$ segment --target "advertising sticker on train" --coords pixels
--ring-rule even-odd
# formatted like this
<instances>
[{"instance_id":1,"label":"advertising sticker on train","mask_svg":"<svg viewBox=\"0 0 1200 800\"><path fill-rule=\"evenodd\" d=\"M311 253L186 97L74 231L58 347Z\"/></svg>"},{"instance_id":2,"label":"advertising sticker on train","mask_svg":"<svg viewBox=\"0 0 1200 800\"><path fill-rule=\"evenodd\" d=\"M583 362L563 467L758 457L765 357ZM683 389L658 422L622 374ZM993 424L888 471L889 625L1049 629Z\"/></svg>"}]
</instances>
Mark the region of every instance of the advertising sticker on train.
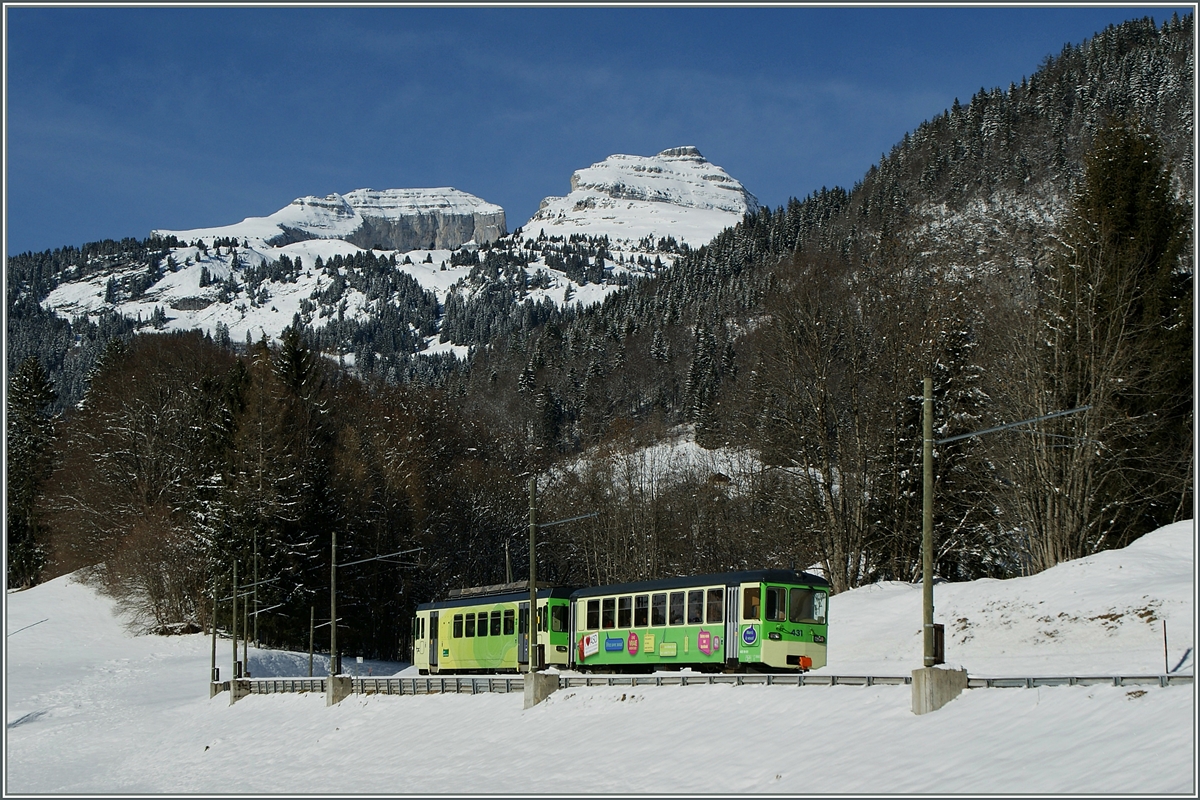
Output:
<instances>
[{"instance_id":1,"label":"advertising sticker on train","mask_svg":"<svg viewBox=\"0 0 1200 800\"><path fill-rule=\"evenodd\" d=\"M581 638L579 646L580 650L581 660L592 655L596 655L599 651L599 633L590 633Z\"/></svg>"},{"instance_id":2,"label":"advertising sticker on train","mask_svg":"<svg viewBox=\"0 0 1200 800\"><path fill-rule=\"evenodd\" d=\"M639 649L639 639L636 632L630 631L628 638L627 648L628 652L631 656L637 654Z\"/></svg>"},{"instance_id":3,"label":"advertising sticker on train","mask_svg":"<svg viewBox=\"0 0 1200 800\"><path fill-rule=\"evenodd\" d=\"M757 641L758 635L757 630L754 626L748 626L743 632L742 637L745 644L752 647Z\"/></svg>"}]
</instances>

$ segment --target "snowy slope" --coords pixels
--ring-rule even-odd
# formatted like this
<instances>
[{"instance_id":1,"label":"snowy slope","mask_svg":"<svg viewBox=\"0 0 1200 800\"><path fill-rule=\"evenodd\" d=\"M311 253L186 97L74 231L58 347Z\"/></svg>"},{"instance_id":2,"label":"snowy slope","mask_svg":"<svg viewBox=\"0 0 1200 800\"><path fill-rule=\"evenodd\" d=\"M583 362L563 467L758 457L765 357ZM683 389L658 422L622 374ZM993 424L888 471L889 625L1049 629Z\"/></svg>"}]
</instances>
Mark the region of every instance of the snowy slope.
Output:
<instances>
[{"instance_id":1,"label":"snowy slope","mask_svg":"<svg viewBox=\"0 0 1200 800\"><path fill-rule=\"evenodd\" d=\"M212 333L219 322L229 328L232 341L243 342L248 334L255 342L262 337L275 340L301 310L302 301L313 300L331 280L313 267L318 257L325 261L335 255L350 256L364 250L340 239L315 239L274 247L260 241L236 249L241 268L278 261L281 256L300 261L305 267L294 282L265 281L266 292L252 296L243 288L224 303L219 301L220 281L238 273L229 248L209 249L207 254L192 246L173 249L171 256L177 264L177 270L163 269L163 277L138 298L106 302L106 284L110 278L144 271L136 267L123 272L96 274L85 280L62 283L45 298L41 305L68 319L81 315L96 314L107 307L133 319L149 320L157 307L167 314L161 332L200 330ZM400 253L375 251L376 257L407 256L412 263L396 267L412 276L425 289L434 292L441 301L452 284L469 274L469 268L449 266L450 250L421 250ZM344 315L348 318L361 318L372 312L361 292L346 289ZM336 318L333 313L316 312L304 319L318 329ZM202 271L208 272L214 283L201 287Z\"/></svg>"},{"instance_id":2,"label":"snowy slope","mask_svg":"<svg viewBox=\"0 0 1200 800\"><path fill-rule=\"evenodd\" d=\"M696 248L708 242L722 230L737 224L747 212L758 210L758 200L723 169L706 160L694 146L667 149L652 157L617 154L572 174L570 193L564 197L547 197L523 229L526 235L568 236L575 234L602 236L628 244L649 236L656 239L671 236Z\"/></svg>"},{"instance_id":3,"label":"snowy slope","mask_svg":"<svg viewBox=\"0 0 1200 800\"><path fill-rule=\"evenodd\" d=\"M321 695L251 695L230 708L227 695L207 696L210 639L200 635L167 638L129 636L106 599L68 577L6 596L6 793L539 793L554 794L639 793L1195 793L1195 702L1193 686L1068 686L1033 689L972 689L932 715L911 715L911 688L903 686L595 688L563 690L526 712L520 695L353 696L329 709ZM959 616L972 623L948 642L948 657L976 675L1163 673L1161 621L1169 622L1169 666L1174 673L1192 674L1194 637L1194 531L1190 520L1149 534L1129 547L1072 562L1028 578L937 586L937 618L951 628ZM919 664L919 588L889 583L842 594L831 600L830 674L905 674ZM306 655L250 650L252 674L299 675L307 671ZM412 671L404 665L367 662L374 675ZM218 662L226 673L230 643L219 642Z\"/></svg>"}]
</instances>

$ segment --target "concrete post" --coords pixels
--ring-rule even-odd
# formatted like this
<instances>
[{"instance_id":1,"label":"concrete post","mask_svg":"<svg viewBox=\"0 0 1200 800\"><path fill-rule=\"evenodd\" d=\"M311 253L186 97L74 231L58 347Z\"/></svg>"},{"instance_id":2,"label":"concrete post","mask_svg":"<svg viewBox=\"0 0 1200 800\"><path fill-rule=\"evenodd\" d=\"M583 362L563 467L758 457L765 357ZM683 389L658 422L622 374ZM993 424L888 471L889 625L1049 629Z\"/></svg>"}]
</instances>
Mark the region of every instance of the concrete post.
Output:
<instances>
[{"instance_id":1,"label":"concrete post","mask_svg":"<svg viewBox=\"0 0 1200 800\"><path fill-rule=\"evenodd\" d=\"M250 694L250 682L245 679L234 679L229 682L230 686L230 705L232 705L240 699Z\"/></svg>"},{"instance_id":2,"label":"concrete post","mask_svg":"<svg viewBox=\"0 0 1200 800\"><path fill-rule=\"evenodd\" d=\"M524 709L528 709L543 701L548 696L559 688L559 675L553 674L531 672L524 675Z\"/></svg>"},{"instance_id":3,"label":"concrete post","mask_svg":"<svg viewBox=\"0 0 1200 800\"><path fill-rule=\"evenodd\" d=\"M326 694L327 706L332 706L340 702L352 693L352 678L349 676L344 676L340 675L336 676L331 674L328 678L328 688Z\"/></svg>"},{"instance_id":4,"label":"concrete post","mask_svg":"<svg viewBox=\"0 0 1200 800\"><path fill-rule=\"evenodd\" d=\"M912 713L919 715L938 710L959 695L968 685L967 673L965 669L957 670L932 667L912 670Z\"/></svg>"}]
</instances>

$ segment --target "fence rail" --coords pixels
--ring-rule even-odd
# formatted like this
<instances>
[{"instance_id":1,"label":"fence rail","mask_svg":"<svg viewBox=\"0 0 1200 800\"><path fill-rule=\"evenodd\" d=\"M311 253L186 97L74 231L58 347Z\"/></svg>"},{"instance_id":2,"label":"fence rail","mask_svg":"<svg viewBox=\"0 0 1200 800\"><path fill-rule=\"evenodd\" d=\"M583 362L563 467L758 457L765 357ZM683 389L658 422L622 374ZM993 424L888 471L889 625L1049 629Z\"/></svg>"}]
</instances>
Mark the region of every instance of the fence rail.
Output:
<instances>
[{"instance_id":1,"label":"fence rail","mask_svg":"<svg viewBox=\"0 0 1200 800\"><path fill-rule=\"evenodd\" d=\"M603 686L683 686L694 685L863 686L912 684L912 676L854 676L807 674L697 674L591 675L559 675L559 688ZM470 694L523 692L524 676L451 676L431 675L421 677L351 678L351 691L356 694L421 695L449 693ZM1143 675L1135 676L989 677L968 677L968 688L1028 688L1069 685L1155 685L1164 686L1193 684L1193 675ZM254 678L240 681L253 694L326 692L326 678ZM226 680L221 689L227 690L229 684Z\"/></svg>"},{"instance_id":2,"label":"fence rail","mask_svg":"<svg viewBox=\"0 0 1200 800\"><path fill-rule=\"evenodd\" d=\"M386 694L390 695L419 694L464 693L470 694L523 692L524 677L433 676L414 678L352 678L352 692L360 694Z\"/></svg>"},{"instance_id":3,"label":"fence rail","mask_svg":"<svg viewBox=\"0 0 1200 800\"><path fill-rule=\"evenodd\" d=\"M252 678L244 681L249 687L250 694L296 693L311 692L326 692L326 682L324 678Z\"/></svg>"}]
</instances>

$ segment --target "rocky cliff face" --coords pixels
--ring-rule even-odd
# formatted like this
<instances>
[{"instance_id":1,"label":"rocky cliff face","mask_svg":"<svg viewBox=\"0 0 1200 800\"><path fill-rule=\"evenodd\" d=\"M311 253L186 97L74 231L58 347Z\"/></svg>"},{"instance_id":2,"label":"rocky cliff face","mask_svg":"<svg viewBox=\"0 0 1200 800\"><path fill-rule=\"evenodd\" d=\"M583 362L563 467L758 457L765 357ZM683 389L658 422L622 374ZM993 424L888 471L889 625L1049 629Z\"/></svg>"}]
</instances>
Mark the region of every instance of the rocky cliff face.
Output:
<instances>
[{"instance_id":1,"label":"rocky cliff face","mask_svg":"<svg viewBox=\"0 0 1200 800\"><path fill-rule=\"evenodd\" d=\"M360 247L406 251L420 248L433 249L454 249L469 241L479 244L494 242L507 233L504 211L498 206L452 188L429 189L357 190L346 195L347 202L360 215L362 222L359 228L343 238Z\"/></svg>"},{"instance_id":2,"label":"rocky cliff face","mask_svg":"<svg viewBox=\"0 0 1200 800\"><path fill-rule=\"evenodd\" d=\"M273 247L314 239L342 239L363 248L406 251L423 248L455 249L470 241L478 243L493 242L507 233L504 211L501 207L456 189L444 187L429 189L356 190L343 195L334 193L324 197L303 196L269 217L250 218L230 226L182 231L153 231L159 235L173 235L182 240L229 238L260 241Z\"/></svg>"}]
</instances>

